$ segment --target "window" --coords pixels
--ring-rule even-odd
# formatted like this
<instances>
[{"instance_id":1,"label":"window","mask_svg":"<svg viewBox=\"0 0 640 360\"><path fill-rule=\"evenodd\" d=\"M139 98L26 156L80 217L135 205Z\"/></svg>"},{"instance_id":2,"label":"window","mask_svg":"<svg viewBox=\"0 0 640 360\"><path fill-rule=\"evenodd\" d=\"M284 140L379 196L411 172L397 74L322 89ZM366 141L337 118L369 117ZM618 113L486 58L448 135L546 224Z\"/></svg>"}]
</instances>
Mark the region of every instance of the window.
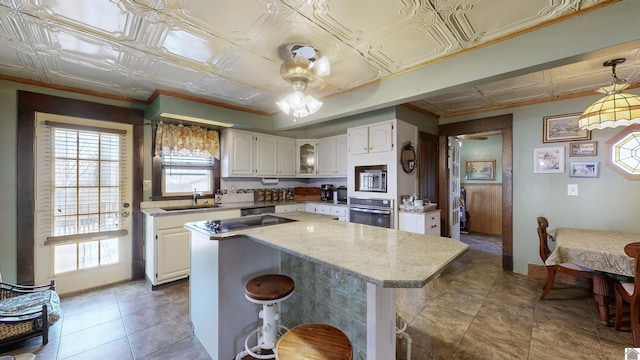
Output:
<instances>
[{"instance_id":1,"label":"window","mask_svg":"<svg viewBox=\"0 0 640 360\"><path fill-rule=\"evenodd\" d=\"M191 196L195 190L211 196L216 188L216 175L219 171L217 165L220 152L219 135L218 131L197 126L186 126L181 124L157 123L154 142L153 181L153 198L160 198Z\"/></svg>"},{"instance_id":2,"label":"window","mask_svg":"<svg viewBox=\"0 0 640 360\"><path fill-rule=\"evenodd\" d=\"M630 180L640 180L640 125L633 125L626 128L606 142L605 147L606 154L605 157L605 164L617 173Z\"/></svg>"},{"instance_id":3,"label":"window","mask_svg":"<svg viewBox=\"0 0 640 360\"><path fill-rule=\"evenodd\" d=\"M38 125L38 156L42 160L37 163L38 191L37 201L41 203L36 215L39 231L46 240L44 245L51 245L53 274L57 275L74 271L119 263L121 259L120 246L120 237L128 234L123 226L121 214L123 201L124 171L126 140L126 130L106 129L49 121L41 121Z\"/></svg>"},{"instance_id":4,"label":"window","mask_svg":"<svg viewBox=\"0 0 640 360\"><path fill-rule=\"evenodd\" d=\"M53 236L91 233L114 230L118 230L119 190L119 135L110 133L104 133L61 128L53 128L53 141L54 145L53 158L53 181L54 227Z\"/></svg>"},{"instance_id":5,"label":"window","mask_svg":"<svg viewBox=\"0 0 640 360\"><path fill-rule=\"evenodd\" d=\"M213 194L213 158L191 157L170 155L168 156L162 156L162 196L168 196L191 195L196 190L205 194Z\"/></svg>"}]
</instances>

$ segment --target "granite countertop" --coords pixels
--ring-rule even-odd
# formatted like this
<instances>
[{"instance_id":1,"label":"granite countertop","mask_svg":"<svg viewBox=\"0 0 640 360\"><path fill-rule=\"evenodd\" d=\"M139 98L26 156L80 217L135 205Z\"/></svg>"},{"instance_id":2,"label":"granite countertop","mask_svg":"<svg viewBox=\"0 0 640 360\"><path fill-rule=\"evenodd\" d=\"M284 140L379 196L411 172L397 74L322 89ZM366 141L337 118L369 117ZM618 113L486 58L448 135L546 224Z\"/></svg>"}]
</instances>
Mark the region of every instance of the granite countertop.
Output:
<instances>
[{"instance_id":1,"label":"granite countertop","mask_svg":"<svg viewBox=\"0 0 640 360\"><path fill-rule=\"evenodd\" d=\"M151 207L141 209L142 213L152 216L170 216L203 212L211 212L231 210L237 210L256 207L268 206L289 205L311 203L326 205L346 207L347 203L339 203L335 204L331 202L313 201L264 201L262 202L245 202L225 203L217 204L214 206L203 205L198 207L194 207L187 205L177 206L174 208L182 208L178 210L164 210L164 208L170 208L175 206L169 205L165 206Z\"/></svg>"},{"instance_id":2,"label":"granite countertop","mask_svg":"<svg viewBox=\"0 0 640 360\"><path fill-rule=\"evenodd\" d=\"M428 235L417 234L379 227L336 221L332 217L300 212L275 214L274 215L298 221L284 224L245 229L227 233L220 237L190 223L184 224L187 229L201 233L213 240L233 241L234 237L248 237L255 241L316 263L322 263L336 268L378 286L390 288L421 288L434 278L449 264L469 249L468 245L454 239Z\"/></svg>"}]
</instances>

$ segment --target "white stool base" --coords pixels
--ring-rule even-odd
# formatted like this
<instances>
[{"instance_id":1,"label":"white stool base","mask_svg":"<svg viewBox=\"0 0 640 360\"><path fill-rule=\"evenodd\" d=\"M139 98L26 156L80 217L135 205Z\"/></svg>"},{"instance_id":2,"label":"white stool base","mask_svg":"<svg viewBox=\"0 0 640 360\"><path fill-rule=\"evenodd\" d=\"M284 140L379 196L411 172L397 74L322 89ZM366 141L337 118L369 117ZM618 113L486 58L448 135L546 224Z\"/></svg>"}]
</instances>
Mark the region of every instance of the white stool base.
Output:
<instances>
[{"instance_id":1,"label":"white stool base","mask_svg":"<svg viewBox=\"0 0 640 360\"><path fill-rule=\"evenodd\" d=\"M260 327L248 334L245 340L245 350L237 354L235 360L242 360L243 357L247 356L251 356L258 359L275 359L276 355L274 350L276 346L276 342L269 344L261 344L262 335L260 335L261 329ZM249 339L253 334L257 334L258 345L254 346L250 348L248 344ZM261 350L272 350L274 354L258 354L257 352ZM284 326L278 325L277 328L286 330L285 332L289 330L288 328ZM277 336L278 339L282 336Z\"/></svg>"},{"instance_id":2,"label":"white stool base","mask_svg":"<svg viewBox=\"0 0 640 360\"><path fill-rule=\"evenodd\" d=\"M244 357L249 355L258 359L276 359L275 353L263 355L256 352L262 350L275 350L278 337L278 329L283 329L287 332L289 329L281 325L275 324L280 318L280 313L276 311L276 306L281 302L289 298L293 293L288 294L288 295L276 300L259 300L253 299L246 295L245 296L249 301L264 306L258 316L263 319L263 324L248 335L245 340L245 349L237 354L235 360L240 360ZM255 334L257 337L257 345L250 348L248 344L250 337Z\"/></svg>"}]
</instances>

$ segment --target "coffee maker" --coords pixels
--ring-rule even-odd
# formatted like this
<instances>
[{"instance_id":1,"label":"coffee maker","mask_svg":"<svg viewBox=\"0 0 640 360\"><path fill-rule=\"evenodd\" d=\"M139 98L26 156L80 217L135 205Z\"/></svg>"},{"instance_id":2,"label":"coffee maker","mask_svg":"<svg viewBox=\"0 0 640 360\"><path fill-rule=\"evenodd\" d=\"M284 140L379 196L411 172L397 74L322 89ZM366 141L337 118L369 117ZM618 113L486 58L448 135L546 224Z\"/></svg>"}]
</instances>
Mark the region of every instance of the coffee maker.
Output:
<instances>
[{"instance_id":1,"label":"coffee maker","mask_svg":"<svg viewBox=\"0 0 640 360\"><path fill-rule=\"evenodd\" d=\"M333 185L331 184L325 184L321 185L321 201L325 202L328 201L333 201Z\"/></svg>"}]
</instances>

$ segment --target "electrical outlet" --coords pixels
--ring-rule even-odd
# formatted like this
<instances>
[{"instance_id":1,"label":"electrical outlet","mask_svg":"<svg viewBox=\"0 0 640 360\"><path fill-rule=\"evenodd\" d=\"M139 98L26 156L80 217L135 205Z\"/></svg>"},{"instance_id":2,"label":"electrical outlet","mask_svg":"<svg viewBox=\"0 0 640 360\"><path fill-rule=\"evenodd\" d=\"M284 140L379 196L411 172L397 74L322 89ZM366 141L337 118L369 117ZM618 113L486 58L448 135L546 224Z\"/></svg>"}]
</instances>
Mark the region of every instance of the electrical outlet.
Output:
<instances>
[{"instance_id":1,"label":"electrical outlet","mask_svg":"<svg viewBox=\"0 0 640 360\"><path fill-rule=\"evenodd\" d=\"M143 190L151 190L151 180L143 180Z\"/></svg>"},{"instance_id":2,"label":"electrical outlet","mask_svg":"<svg viewBox=\"0 0 640 360\"><path fill-rule=\"evenodd\" d=\"M570 196L578 196L578 185L576 184L568 184L567 191L567 195Z\"/></svg>"}]
</instances>

